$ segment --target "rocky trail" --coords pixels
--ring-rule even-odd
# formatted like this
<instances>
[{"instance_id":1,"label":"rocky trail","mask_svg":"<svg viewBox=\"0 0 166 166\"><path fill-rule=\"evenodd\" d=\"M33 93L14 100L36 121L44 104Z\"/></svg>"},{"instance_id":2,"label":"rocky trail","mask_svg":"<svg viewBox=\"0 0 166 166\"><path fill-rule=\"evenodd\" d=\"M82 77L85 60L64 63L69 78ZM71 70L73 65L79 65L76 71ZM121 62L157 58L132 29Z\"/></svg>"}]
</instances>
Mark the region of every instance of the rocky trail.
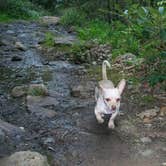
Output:
<instances>
[{"instance_id":1,"label":"rocky trail","mask_svg":"<svg viewBox=\"0 0 166 166\"><path fill-rule=\"evenodd\" d=\"M97 122L94 115L94 89L97 82L96 75L89 74L89 69L84 66L71 63L66 57L57 53L50 49L46 51L41 44L45 37L46 33L50 32L58 36L55 42L62 44L70 44L77 41L75 34L69 33L58 25L54 24L34 22L17 21L12 23L0 24L0 121L0 166L14 166L14 162L16 163L20 162L36 166L40 165L61 166L155 166L166 166L166 132L165 128L166 112L166 107L163 101L156 99L151 103L146 103L140 99L146 93L144 89L136 91L135 87L131 85L126 88L123 98L121 107L122 115L117 118L117 125L115 130L108 130L106 123L100 126ZM34 95L27 93L27 89L34 88L34 86L38 86L42 88L47 95L43 96ZM105 117L106 121L109 117Z\"/></svg>"}]
</instances>

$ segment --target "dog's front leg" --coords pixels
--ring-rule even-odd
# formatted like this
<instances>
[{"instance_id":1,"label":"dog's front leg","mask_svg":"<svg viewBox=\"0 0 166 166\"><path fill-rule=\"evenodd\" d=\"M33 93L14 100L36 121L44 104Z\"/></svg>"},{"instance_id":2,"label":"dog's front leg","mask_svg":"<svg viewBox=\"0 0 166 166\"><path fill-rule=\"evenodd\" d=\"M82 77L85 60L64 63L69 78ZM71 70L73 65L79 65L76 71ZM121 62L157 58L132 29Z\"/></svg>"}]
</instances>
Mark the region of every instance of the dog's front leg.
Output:
<instances>
[{"instance_id":1,"label":"dog's front leg","mask_svg":"<svg viewBox=\"0 0 166 166\"><path fill-rule=\"evenodd\" d=\"M108 126L110 129L114 129L115 127L114 120L118 114L119 112L119 110L118 110L113 114L112 115L109 121Z\"/></svg>"},{"instance_id":2,"label":"dog's front leg","mask_svg":"<svg viewBox=\"0 0 166 166\"><path fill-rule=\"evenodd\" d=\"M99 113L95 108L95 115L98 122L99 123L103 123L104 122L103 115L100 111Z\"/></svg>"}]
</instances>

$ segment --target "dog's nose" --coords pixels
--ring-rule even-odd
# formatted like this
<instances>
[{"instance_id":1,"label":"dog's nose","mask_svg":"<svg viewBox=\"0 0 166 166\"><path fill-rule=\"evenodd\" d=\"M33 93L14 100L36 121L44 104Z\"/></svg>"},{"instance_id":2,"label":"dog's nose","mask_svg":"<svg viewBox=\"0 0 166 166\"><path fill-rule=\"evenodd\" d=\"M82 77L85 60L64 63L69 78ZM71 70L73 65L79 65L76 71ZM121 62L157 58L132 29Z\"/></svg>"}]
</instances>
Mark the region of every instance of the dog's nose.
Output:
<instances>
[{"instance_id":1,"label":"dog's nose","mask_svg":"<svg viewBox=\"0 0 166 166\"><path fill-rule=\"evenodd\" d=\"M116 108L116 106L112 106L112 110L115 110Z\"/></svg>"}]
</instances>

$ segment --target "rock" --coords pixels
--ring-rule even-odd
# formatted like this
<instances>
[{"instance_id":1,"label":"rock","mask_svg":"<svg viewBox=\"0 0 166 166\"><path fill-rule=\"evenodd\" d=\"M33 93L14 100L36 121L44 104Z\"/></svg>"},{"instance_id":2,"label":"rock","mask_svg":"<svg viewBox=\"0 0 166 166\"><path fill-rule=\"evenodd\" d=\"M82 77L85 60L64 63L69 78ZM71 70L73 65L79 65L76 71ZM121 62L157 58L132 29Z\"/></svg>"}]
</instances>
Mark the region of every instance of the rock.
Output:
<instances>
[{"instance_id":1,"label":"rock","mask_svg":"<svg viewBox=\"0 0 166 166\"><path fill-rule=\"evenodd\" d=\"M151 156L154 152L150 149L146 149L148 150L138 152L142 155L142 156L147 157Z\"/></svg>"},{"instance_id":2,"label":"rock","mask_svg":"<svg viewBox=\"0 0 166 166\"><path fill-rule=\"evenodd\" d=\"M23 51L26 51L28 49L20 42L16 42L15 45L16 48Z\"/></svg>"},{"instance_id":3,"label":"rock","mask_svg":"<svg viewBox=\"0 0 166 166\"><path fill-rule=\"evenodd\" d=\"M95 89L94 85L95 87L94 83L89 81L90 82L86 82L85 85L76 85L71 88L71 94L73 97L86 98L92 97L94 94L94 87Z\"/></svg>"},{"instance_id":4,"label":"rock","mask_svg":"<svg viewBox=\"0 0 166 166\"><path fill-rule=\"evenodd\" d=\"M142 64L144 62L144 58L137 58L134 54L130 53L126 53L126 54L118 56L115 60L116 63L120 63L136 65ZM129 67L131 68L127 68L128 70L134 68L134 66Z\"/></svg>"},{"instance_id":5,"label":"rock","mask_svg":"<svg viewBox=\"0 0 166 166\"><path fill-rule=\"evenodd\" d=\"M28 95L35 96L47 96L48 95L48 91L45 85L43 84L31 84L29 87L28 91Z\"/></svg>"},{"instance_id":6,"label":"rock","mask_svg":"<svg viewBox=\"0 0 166 166\"><path fill-rule=\"evenodd\" d=\"M159 115L162 116L166 116L166 106L162 107L161 106L160 113Z\"/></svg>"},{"instance_id":7,"label":"rock","mask_svg":"<svg viewBox=\"0 0 166 166\"><path fill-rule=\"evenodd\" d=\"M158 109L160 108L153 108L155 109L150 109L146 110L143 112L138 114L138 118L139 117L142 119L149 118L150 119L156 117L160 110Z\"/></svg>"},{"instance_id":8,"label":"rock","mask_svg":"<svg viewBox=\"0 0 166 166\"><path fill-rule=\"evenodd\" d=\"M11 94L13 97L21 97L25 95L26 95L28 87L25 85L21 85L23 86L17 86L12 89Z\"/></svg>"},{"instance_id":9,"label":"rock","mask_svg":"<svg viewBox=\"0 0 166 166\"><path fill-rule=\"evenodd\" d=\"M77 85L79 86L74 86L71 91L71 95L74 97L80 97L82 92L83 90L84 92L84 87L81 85Z\"/></svg>"},{"instance_id":10,"label":"rock","mask_svg":"<svg viewBox=\"0 0 166 166\"><path fill-rule=\"evenodd\" d=\"M7 30L6 33L9 34L14 34L15 32L11 30Z\"/></svg>"},{"instance_id":11,"label":"rock","mask_svg":"<svg viewBox=\"0 0 166 166\"><path fill-rule=\"evenodd\" d=\"M11 60L12 61L21 61L22 59L22 57L15 55L17 56L13 56Z\"/></svg>"},{"instance_id":12,"label":"rock","mask_svg":"<svg viewBox=\"0 0 166 166\"><path fill-rule=\"evenodd\" d=\"M51 118L55 116L56 114L55 110L52 109L54 108L48 108L51 107L56 107L59 103L55 98L47 96L42 97L40 96L27 96L27 104L28 110L32 113L33 113L38 116L43 117Z\"/></svg>"},{"instance_id":13,"label":"rock","mask_svg":"<svg viewBox=\"0 0 166 166\"><path fill-rule=\"evenodd\" d=\"M142 137L141 140L141 142L147 144L147 143L151 143L153 141L148 137Z\"/></svg>"},{"instance_id":14,"label":"rock","mask_svg":"<svg viewBox=\"0 0 166 166\"><path fill-rule=\"evenodd\" d=\"M55 45L70 45L68 46L75 44L73 43L78 43L78 41L75 37L71 36L66 36L62 37L56 37L54 40Z\"/></svg>"},{"instance_id":15,"label":"rock","mask_svg":"<svg viewBox=\"0 0 166 166\"><path fill-rule=\"evenodd\" d=\"M10 45L10 42L4 39L0 39L0 46L6 46Z\"/></svg>"},{"instance_id":16,"label":"rock","mask_svg":"<svg viewBox=\"0 0 166 166\"><path fill-rule=\"evenodd\" d=\"M41 17L41 21L45 24L49 24L47 25L52 24L58 24L60 20L60 18L59 17L51 16L43 16L45 17Z\"/></svg>"},{"instance_id":17,"label":"rock","mask_svg":"<svg viewBox=\"0 0 166 166\"><path fill-rule=\"evenodd\" d=\"M6 158L0 160L1 166L49 166L48 162L46 157L37 152L25 151L19 151L21 152L16 152L10 156Z\"/></svg>"},{"instance_id":18,"label":"rock","mask_svg":"<svg viewBox=\"0 0 166 166\"><path fill-rule=\"evenodd\" d=\"M4 121L0 119L0 130L1 130L7 135L16 136L17 135L21 135L23 132L20 128L16 126ZM2 135L4 134L2 133L1 133Z\"/></svg>"},{"instance_id":19,"label":"rock","mask_svg":"<svg viewBox=\"0 0 166 166\"><path fill-rule=\"evenodd\" d=\"M122 62L120 63L124 62L133 61L137 58L136 57L134 54L130 53L126 53L126 54L118 56L115 60L117 62Z\"/></svg>"},{"instance_id":20,"label":"rock","mask_svg":"<svg viewBox=\"0 0 166 166\"><path fill-rule=\"evenodd\" d=\"M143 122L146 124L150 124L152 121L152 119L146 117L146 118L143 119Z\"/></svg>"},{"instance_id":21,"label":"rock","mask_svg":"<svg viewBox=\"0 0 166 166\"><path fill-rule=\"evenodd\" d=\"M166 162L164 162L160 165L165 166L166 166Z\"/></svg>"},{"instance_id":22,"label":"rock","mask_svg":"<svg viewBox=\"0 0 166 166\"><path fill-rule=\"evenodd\" d=\"M98 62L94 61L93 60L92 65L97 65L97 63Z\"/></svg>"},{"instance_id":23,"label":"rock","mask_svg":"<svg viewBox=\"0 0 166 166\"><path fill-rule=\"evenodd\" d=\"M0 131L0 142L1 144L4 143L5 139L5 134L1 128Z\"/></svg>"},{"instance_id":24,"label":"rock","mask_svg":"<svg viewBox=\"0 0 166 166\"><path fill-rule=\"evenodd\" d=\"M53 137L49 137L44 140L44 144L47 144L45 145L50 144L54 144L55 142L55 141Z\"/></svg>"}]
</instances>

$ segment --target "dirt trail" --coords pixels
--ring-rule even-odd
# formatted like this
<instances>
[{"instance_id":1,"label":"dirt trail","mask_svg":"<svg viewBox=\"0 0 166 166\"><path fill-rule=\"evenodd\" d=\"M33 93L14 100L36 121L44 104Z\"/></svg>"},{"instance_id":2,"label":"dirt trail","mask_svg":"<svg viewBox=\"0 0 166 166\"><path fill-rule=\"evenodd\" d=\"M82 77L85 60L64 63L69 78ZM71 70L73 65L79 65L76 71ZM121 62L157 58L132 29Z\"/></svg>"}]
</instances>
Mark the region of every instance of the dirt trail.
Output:
<instances>
[{"instance_id":1,"label":"dirt trail","mask_svg":"<svg viewBox=\"0 0 166 166\"><path fill-rule=\"evenodd\" d=\"M159 166L166 161L166 145L165 138L150 138L150 142L139 140L144 137L155 130L138 124L134 111L140 111L138 106L130 101L130 90L126 90L124 98L122 102L124 115L119 117L117 121L117 128L113 131L108 130L106 124L102 125L97 124L93 111L94 103L93 93L96 82L94 78L90 78L86 69L82 66L72 64L66 61L59 60L51 61L44 59L41 53L39 43L44 39L45 33L49 31L57 35L65 35L75 39L75 36L68 33L60 27L52 25L47 26L33 22L25 22L22 21L13 23L0 25L0 34L1 32L0 44L0 119L10 123L18 127L23 127L25 131L21 133L12 134L12 135L6 133L5 140L0 147L0 156L6 156L16 151L25 150L37 151L43 154L47 155L49 161L52 166L115 166ZM53 110L56 114L52 118L38 116L27 110L26 100L26 96L19 98L12 98L11 93L12 87L31 84L33 83L44 83L49 90L50 96L54 99L57 104L51 105L45 105L45 108ZM72 86L82 85L84 89L79 91L79 97L73 97L73 93ZM17 46L15 42L20 42L23 46ZM160 128L156 130L161 131Z\"/></svg>"}]
</instances>

